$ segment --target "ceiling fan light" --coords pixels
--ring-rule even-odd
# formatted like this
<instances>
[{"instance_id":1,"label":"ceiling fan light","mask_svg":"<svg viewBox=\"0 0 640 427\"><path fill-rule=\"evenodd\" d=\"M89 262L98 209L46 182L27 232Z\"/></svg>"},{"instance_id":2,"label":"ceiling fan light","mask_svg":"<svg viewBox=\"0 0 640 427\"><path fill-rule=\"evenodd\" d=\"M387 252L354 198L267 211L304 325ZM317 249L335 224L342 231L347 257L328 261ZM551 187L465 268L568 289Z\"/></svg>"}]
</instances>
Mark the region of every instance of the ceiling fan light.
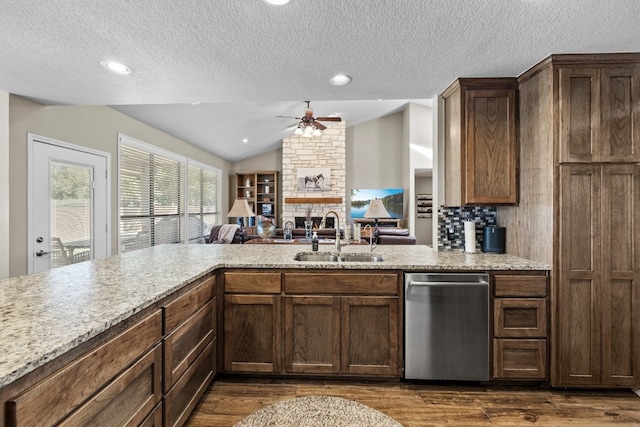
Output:
<instances>
[{"instance_id":1,"label":"ceiling fan light","mask_svg":"<svg viewBox=\"0 0 640 427\"><path fill-rule=\"evenodd\" d=\"M320 130L319 129L315 129L312 133L312 136L317 137L317 136L321 136L322 134Z\"/></svg>"},{"instance_id":2,"label":"ceiling fan light","mask_svg":"<svg viewBox=\"0 0 640 427\"><path fill-rule=\"evenodd\" d=\"M307 126L304 131L303 135L301 136L306 137L311 137L312 135L313 130L311 126Z\"/></svg>"},{"instance_id":3,"label":"ceiling fan light","mask_svg":"<svg viewBox=\"0 0 640 427\"><path fill-rule=\"evenodd\" d=\"M299 127L297 127L294 133L296 135L303 135L304 131Z\"/></svg>"},{"instance_id":4,"label":"ceiling fan light","mask_svg":"<svg viewBox=\"0 0 640 427\"><path fill-rule=\"evenodd\" d=\"M264 0L265 2L269 4L278 6L283 5L289 2L291 0Z\"/></svg>"}]
</instances>

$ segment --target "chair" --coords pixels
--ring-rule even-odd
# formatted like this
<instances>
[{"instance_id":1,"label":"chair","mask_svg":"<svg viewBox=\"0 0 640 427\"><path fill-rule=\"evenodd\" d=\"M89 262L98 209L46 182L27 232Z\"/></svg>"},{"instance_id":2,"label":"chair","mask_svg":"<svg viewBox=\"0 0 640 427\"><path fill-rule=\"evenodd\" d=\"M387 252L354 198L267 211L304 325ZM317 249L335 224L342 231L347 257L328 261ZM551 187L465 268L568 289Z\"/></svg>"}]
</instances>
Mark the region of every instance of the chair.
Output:
<instances>
[{"instance_id":1,"label":"chair","mask_svg":"<svg viewBox=\"0 0 640 427\"><path fill-rule=\"evenodd\" d=\"M60 238L58 237L52 237L51 242L51 259L52 267L66 265L70 264L71 262L69 249L65 248Z\"/></svg>"}]
</instances>

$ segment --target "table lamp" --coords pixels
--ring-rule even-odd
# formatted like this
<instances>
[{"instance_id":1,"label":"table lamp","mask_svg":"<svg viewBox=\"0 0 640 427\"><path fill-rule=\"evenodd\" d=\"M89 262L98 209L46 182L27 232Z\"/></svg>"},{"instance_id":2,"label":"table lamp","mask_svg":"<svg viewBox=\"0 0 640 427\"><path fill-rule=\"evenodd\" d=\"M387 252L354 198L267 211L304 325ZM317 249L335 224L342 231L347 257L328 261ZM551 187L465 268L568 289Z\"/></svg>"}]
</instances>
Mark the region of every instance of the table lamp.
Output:
<instances>
[{"instance_id":1,"label":"table lamp","mask_svg":"<svg viewBox=\"0 0 640 427\"><path fill-rule=\"evenodd\" d=\"M241 242L244 243L244 235L243 228L245 217L255 217L255 215L248 203L247 199L236 199L233 204L231 209L227 215L227 217L234 217L241 218L240 225L241 238Z\"/></svg>"},{"instance_id":2,"label":"table lamp","mask_svg":"<svg viewBox=\"0 0 640 427\"><path fill-rule=\"evenodd\" d=\"M378 234L378 219L383 218L392 218L384 206L382 200L378 199L373 199L364 215L364 218L369 218L374 219L374 236L377 240Z\"/></svg>"}]
</instances>

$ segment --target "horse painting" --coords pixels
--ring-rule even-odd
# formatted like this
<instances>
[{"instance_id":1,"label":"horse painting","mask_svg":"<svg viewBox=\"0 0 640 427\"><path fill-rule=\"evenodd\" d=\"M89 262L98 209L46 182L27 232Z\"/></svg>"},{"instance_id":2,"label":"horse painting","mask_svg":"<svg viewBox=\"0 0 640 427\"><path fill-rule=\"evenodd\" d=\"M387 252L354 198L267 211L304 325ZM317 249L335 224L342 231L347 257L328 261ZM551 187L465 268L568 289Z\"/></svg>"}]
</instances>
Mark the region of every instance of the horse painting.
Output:
<instances>
[{"instance_id":1,"label":"horse painting","mask_svg":"<svg viewBox=\"0 0 640 427\"><path fill-rule=\"evenodd\" d=\"M298 168L296 176L296 187L298 192L304 192L325 191L329 189L331 181L331 168Z\"/></svg>"},{"instance_id":2,"label":"horse painting","mask_svg":"<svg viewBox=\"0 0 640 427\"><path fill-rule=\"evenodd\" d=\"M308 187L308 183L310 182L313 184L313 188L317 188L318 189L322 188L320 185L319 181L324 181L324 177L322 173L315 175L311 175L305 176L305 180L304 184L305 188Z\"/></svg>"}]
</instances>

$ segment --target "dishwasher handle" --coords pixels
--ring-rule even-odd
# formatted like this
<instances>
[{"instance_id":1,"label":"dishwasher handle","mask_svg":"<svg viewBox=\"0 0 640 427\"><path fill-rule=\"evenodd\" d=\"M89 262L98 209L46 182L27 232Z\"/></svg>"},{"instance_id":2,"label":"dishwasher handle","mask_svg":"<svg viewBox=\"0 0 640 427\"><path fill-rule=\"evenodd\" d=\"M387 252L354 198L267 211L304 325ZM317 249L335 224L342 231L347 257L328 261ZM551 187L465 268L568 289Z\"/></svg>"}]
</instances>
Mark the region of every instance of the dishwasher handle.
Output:
<instances>
[{"instance_id":1,"label":"dishwasher handle","mask_svg":"<svg viewBox=\"0 0 640 427\"><path fill-rule=\"evenodd\" d=\"M415 286L435 286L458 285L479 285L477 284L484 285L488 285L488 281L481 279L476 282L467 282L445 281L408 281L408 287Z\"/></svg>"}]
</instances>

